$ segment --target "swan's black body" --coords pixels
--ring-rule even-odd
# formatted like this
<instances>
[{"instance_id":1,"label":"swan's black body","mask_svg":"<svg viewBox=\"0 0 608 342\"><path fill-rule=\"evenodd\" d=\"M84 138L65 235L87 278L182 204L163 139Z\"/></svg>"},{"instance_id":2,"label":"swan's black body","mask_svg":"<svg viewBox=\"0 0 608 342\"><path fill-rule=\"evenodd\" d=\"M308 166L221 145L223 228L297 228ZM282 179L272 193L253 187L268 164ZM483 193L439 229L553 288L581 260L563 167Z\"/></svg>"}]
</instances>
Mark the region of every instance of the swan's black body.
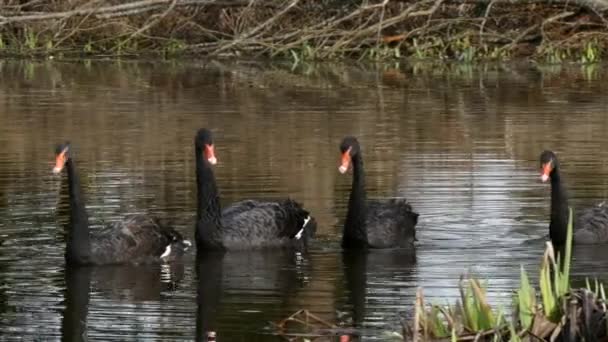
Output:
<instances>
[{"instance_id":1,"label":"swan's black body","mask_svg":"<svg viewBox=\"0 0 608 342\"><path fill-rule=\"evenodd\" d=\"M340 146L342 157L342 164L339 169L341 173L345 173L351 164L353 169L353 179L346 220L344 226L342 244L344 248L380 248L411 247L416 239L416 226L419 215L413 211L411 206L406 199L393 199L381 201L367 201L362 155L358 141L353 137L346 137Z\"/></svg>"},{"instance_id":2,"label":"swan's black body","mask_svg":"<svg viewBox=\"0 0 608 342\"><path fill-rule=\"evenodd\" d=\"M220 204L219 195L212 167L216 160L213 150L212 133L206 129L200 129L195 138L196 167L198 194L198 204L196 230L195 234L198 248L204 250L249 249L273 247L304 248L316 232L316 222L300 204L290 199L278 201L268 201L246 200L235 203L226 208L222 211Z\"/></svg>"},{"instance_id":3,"label":"swan's black body","mask_svg":"<svg viewBox=\"0 0 608 342\"><path fill-rule=\"evenodd\" d=\"M68 176L69 198L69 214L70 218L67 232L66 263L71 264L85 265L92 264L100 264L144 263L171 260L181 255L191 244L172 228L162 226L156 219L140 214L126 216L123 220L101 230L97 231L90 231L88 219L79 179L73 160L70 156L70 144L58 146L56 156L57 160L53 173L59 173L65 166Z\"/></svg>"},{"instance_id":4,"label":"swan's black body","mask_svg":"<svg viewBox=\"0 0 608 342\"><path fill-rule=\"evenodd\" d=\"M544 151L541 155L540 160L541 164L542 180L546 181L550 179L551 183L551 213L549 229L549 235L551 240L554 245L561 246L565 244L567 235L567 229L569 214L568 198L567 191L560 174L559 165L556 155L551 151ZM601 244L608 243L608 207L602 203L594 207L584 209L577 215L575 215L574 223L573 242L577 244Z\"/></svg>"}]
</instances>

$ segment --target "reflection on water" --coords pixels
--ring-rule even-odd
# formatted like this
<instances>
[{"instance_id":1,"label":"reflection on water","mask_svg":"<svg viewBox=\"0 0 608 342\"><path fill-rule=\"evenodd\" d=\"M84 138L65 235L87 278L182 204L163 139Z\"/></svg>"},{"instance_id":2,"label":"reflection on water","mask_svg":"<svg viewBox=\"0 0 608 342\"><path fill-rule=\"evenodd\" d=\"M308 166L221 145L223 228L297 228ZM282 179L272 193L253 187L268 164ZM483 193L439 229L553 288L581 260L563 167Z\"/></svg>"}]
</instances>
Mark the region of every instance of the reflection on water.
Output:
<instances>
[{"instance_id":1,"label":"reflection on water","mask_svg":"<svg viewBox=\"0 0 608 342\"><path fill-rule=\"evenodd\" d=\"M352 314L352 320L355 326L364 328L368 321L382 324L384 314L377 315L373 313L385 311L387 307L392 307L395 313L403 310L403 306L394 304L395 298L399 298L401 292L415 293L416 289L414 284L404 285L411 278L416 260L416 251L390 250L372 250L366 253L358 251L343 251L342 256L344 276L346 280L346 289L348 293L348 306Z\"/></svg>"},{"instance_id":2,"label":"reflection on water","mask_svg":"<svg viewBox=\"0 0 608 342\"><path fill-rule=\"evenodd\" d=\"M82 340L86 337L93 339L107 339L117 334L117 328L123 324L124 315L137 315L147 302L153 303L161 300L164 292L169 293L177 290L184 271L183 263L170 265L142 266L124 266L82 267L70 267L65 270L65 284L66 288L64 296L65 311L63 313L61 335L63 341L77 341ZM103 298L99 304L96 298L93 303L95 310L90 310L100 317L88 317L91 286L93 282L93 293ZM124 311L115 312L116 308L122 306L111 302L125 303ZM159 309L153 304L148 310L152 313Z\"/></svg>"},{"instance_id":3,"label":"reflection on water","mask_svg":"<svg viewBox=\"0 0 608 342\"><path fill-rule=\"evenodd\" d=\"M232 341L246 336L248 332L262 329L277 318L267 314L278 309L283 310L288 307L310 280L311 264L304 253L289 251L230 251L224 255L216 253L200 253L196 259L196 266L198 282L197 299L197 339L201 340L210 332L218 332L218 336L221 340ZM227 322L231 322L231 329L222 329Z\"/></svg>"},{"instance_id":4,"label":"reflection on water","mask_svg":"<svg viewBox=\"0 0 608 342\"><path fill-rule=\"evenodd\" d=\"M604 68L541 68L524 64L464 67L304 65L294 66L256 62L220 63L0 61L0 268L0 331L4 339L77 340L89 339L201 340L212 330L223 341L278 340L270 324L304 308L329 321L356 327L365 336L381 336L382 331L400 329L398 314L412 309L416 288L422 285L429 300L456 299L458 277L467 272L489 279L491 300L507 304L518 279L520 264L532 271L539 262L548 228L549 188L538 181L538 155L546 148L558 152L574 207L593 204L608 197L608 150ZM240 199L291 196L304 203L317 217L319 238L308 253L249 252L196 256L194 252L175 265L138 267L64 268L65 179L51 176L53 145L68 139L73 143L91 222L96 228L129 212L147 211L171 221L188 239L193 239L196 194L194 184L193 136L198 127L214 127L218 164L215 170L224 205ZM416 253L393 251L343 254L339 247L340 231L345 216L351 178L338 176L338 144L345 135L357 135L364 151L369 197L407 197L420 215ZM608 258L599 248L574 249L574 281L583 281L585 275L608 280Z\"/></svg>"}]
</instances>

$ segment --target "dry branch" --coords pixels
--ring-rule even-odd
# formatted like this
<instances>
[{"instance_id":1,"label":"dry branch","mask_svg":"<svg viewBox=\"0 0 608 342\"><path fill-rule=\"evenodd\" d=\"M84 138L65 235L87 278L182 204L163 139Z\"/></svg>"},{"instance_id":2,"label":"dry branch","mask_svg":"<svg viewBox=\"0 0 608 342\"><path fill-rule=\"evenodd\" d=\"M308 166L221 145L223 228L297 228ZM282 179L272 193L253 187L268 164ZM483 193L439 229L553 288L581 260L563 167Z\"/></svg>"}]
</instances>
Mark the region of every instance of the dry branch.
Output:
<instances>
[{"instance_id":1,"label":"dry branch","mask_svg":"<svg viewBox=\"0 0 608 342\"><path fill-rule=\"evenodd\" d=\"M241 0L229 1L201 0L180 0L176 1L170 0L143 0L124 4L108 6L76 9L67 11L46 13L41 13L26 15L0 16L0 25L5 25L11 23L59 19L64 19L76 16L94 15L99 18L108 18L114 16L135 15L165 7L186 6L209 6L230 7L247 5L250 1ZM269 3L264 6L271 5Z\"/></svg>"},{"instance_id":2,"label":"dry branch","mask_svg":"<svg viewBox=\"0 0 608 342\"><path fill-rule=\"evenodd\" d=\"M75 0L68 2L47 2L32 0L22 5L10 0L0 11L0 38L15 41L15 47L27 46L35 51L44 51L44 46L82 49L85 44L97 51L115 53L143 47L150 49L176 49L183 52L222 55L229 53L255 55L287 55L300 54L306 58L330 58L334 56L353 55L361 56L367 49L399 49L405 56L424 50L429 54L442 55L458 55L464 41L479 50L492 51L502 54L522 50L522 46L532 45L531 55L535 46L559 46L565 42L570 46L576 43L568 37L604 37L608 35L607 0L584 1L558 0L527 0L515 2L508 0L362 0L341 1L313 0L140 0L111 4L105 0Z\"/></svg>"},{"instance_id":3,"label":"dry branch","mask_svg":"<svg viewBox=\"0 0 608 342\"><path fill-rule=\"evenodd\" d=\"M211 52L211 54L219 54L224 51L234 46L251 37L270 25L281 17L285 14L291 9L296 6L299 0L291 0L290 3L281 10L275 15L242 36L238 37L232 41Z\"/></svg>"}]
</instances>

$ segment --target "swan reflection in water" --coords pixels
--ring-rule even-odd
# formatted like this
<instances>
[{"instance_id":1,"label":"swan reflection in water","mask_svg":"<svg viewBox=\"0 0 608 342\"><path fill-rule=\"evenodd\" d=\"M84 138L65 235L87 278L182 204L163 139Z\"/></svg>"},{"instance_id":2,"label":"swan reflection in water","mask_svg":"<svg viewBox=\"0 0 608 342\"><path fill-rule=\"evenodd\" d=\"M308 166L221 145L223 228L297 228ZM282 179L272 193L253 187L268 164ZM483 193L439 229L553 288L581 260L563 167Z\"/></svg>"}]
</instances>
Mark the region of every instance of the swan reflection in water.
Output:
<instances>
[{"instance_id":1,"label":"swan reflection in water","mask_svg":"<svg viewBox=\"0 0 608 342\"><path fill-rule=\"evenodd\" d=\"M136 303L152 301L156 302L160 301L162 293L176 290L184 275L184 265L180 261L169 264L104 266L80 266L72 267L66 266L65 273L65 307L62 320L62 341L78 341L87 340L88 315L91 292L102 297L102 301ZM110 318L102 323L111 326L114 320Z\"/></svg>"},{"instance_id":2,"label":"swan reflection in water","mask_svg":"<svg viewBox=\"0 0 608 342\"><path fill-rule=\"evenodd\" d=\"M248 335L252 338L247 332L260 330L260 325L277 319L272 313L290 307L291 301L298 296L298 292L305 287L311 271L311 266L307 253L286 249L268 249L266 250L250 250L222 252L198 252L196 269L198 282L196 337L196 341L206 341L210 335L217 336L217 340L227 340ZM220 315L222 323L232 319L241 319L243 311L257 315L254 320L242 320L242 333L235 330L233 325L224 329L219 325ZM266 300L259 300L266 293Z\"/></svg>"},{"instance_id":3,"label":"swan reflection in water","mask_svg":"<svg viewBox=\"0 0 608 342\"><path fill-rule=\"evenodd\" d=\"M102 301L112 301L112 310L116 313L115 303L133 303L150 301L159 302L163 292L176 290L184 275L184 265L181 257L168 263L153 263L138 265L132 264L93 266L65 264L65 307L62 319L62 335L64 341L79 341L87 339L88 313L91 292L93 288L96 295L100 295ZM69 187L63 181L60 187L57 208L57 216L58 224L63 227L63 235L66 240L71 228L70 220L71 208L69 201ZM119 318L112 319L115 315L108 319L100 320L99 323L109 326Z\"/></svg>"},{"instance_id":4,"label":"swan reflection in water","mask_svg":"<svg viewBox=\"0 0 608 342\"><path fill-rule=\"evenodd\" d=\"M394 289L389 288L385 285L394 283L399 279L406 281L413 275L416 265L416 249L407 249L371 249L367 251L345 250L342 254L342 259L348 294L348 306L352 308L352 321L354 327L359 330L365 328L366 323L375 313L372 308L376 306L390 306L397 302L404 304L405 300L395 300L395 296L403 298L415 298L416 286L412 280L411 291L401 292L404 287L395 285ZM380 303L386 298L387 303ZM393 291L400 291L397 295ZM399 317L395 316L395 321ZM373 334L377 334L376 330Z\"/></svg>"}]
</instances>

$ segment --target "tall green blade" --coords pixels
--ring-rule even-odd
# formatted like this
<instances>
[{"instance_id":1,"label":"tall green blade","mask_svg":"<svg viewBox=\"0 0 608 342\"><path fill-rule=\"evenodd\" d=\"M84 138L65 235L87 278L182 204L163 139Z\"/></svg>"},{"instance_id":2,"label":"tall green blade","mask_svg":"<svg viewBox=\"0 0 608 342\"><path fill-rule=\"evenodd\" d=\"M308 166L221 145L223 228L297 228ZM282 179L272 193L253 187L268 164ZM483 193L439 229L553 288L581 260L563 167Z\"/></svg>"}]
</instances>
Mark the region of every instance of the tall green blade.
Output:
<instances>
[{"instance_id":1,"label":"tall green blade","mask_svg":"<svg viewBox=\"0 0 608 342\"><path fill-rule=\"evenodd\" d=\"M519 319L523 329L528 329L532 323L535 311L536 302L535 297L535 292L534 288L530 285L529 278L522 264L520 274L520 287L517 293L517 302L519 314Z\"/></svg>"}]
</instances>

